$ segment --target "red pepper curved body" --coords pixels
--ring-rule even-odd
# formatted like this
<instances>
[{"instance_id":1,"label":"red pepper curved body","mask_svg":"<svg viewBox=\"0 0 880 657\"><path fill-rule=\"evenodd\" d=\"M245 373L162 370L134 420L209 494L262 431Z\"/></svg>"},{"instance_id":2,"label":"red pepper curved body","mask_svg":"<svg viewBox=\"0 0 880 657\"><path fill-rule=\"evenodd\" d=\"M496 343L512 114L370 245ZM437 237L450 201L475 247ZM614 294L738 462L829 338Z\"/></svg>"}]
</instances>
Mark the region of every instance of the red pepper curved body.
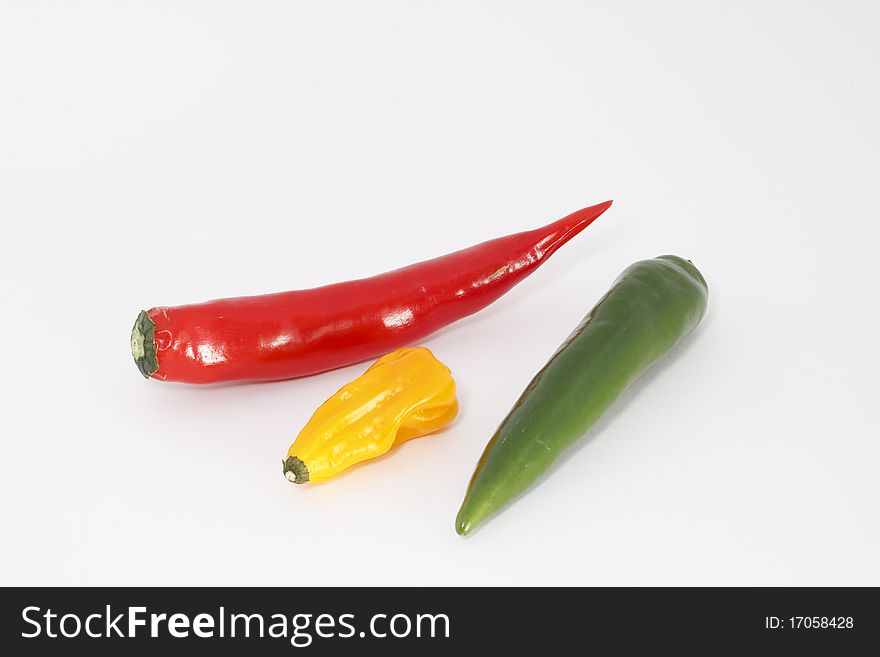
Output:
<instances>
[{"instance_id":1,"label":"red pepper curved body","mask_svg":"<svg viewBox=\"0 0 880 657\"><path fill-rule=\"evenodd\" d=\"M441 257L368 278L310 289L255 296L223 299L190 305L154 308L141 315L135 327L144 348L137 352L134 332L132 342L137 364L144 374L160 380L199 383L252 380L277 380L309 375L370 359L416 342L440 328L489 305L531 273L560 246L591 223L611 205L610 201L576 212L545 227L500 238ZM145 352L146 360L137 360Z\"/></svg>"}]
</instances>

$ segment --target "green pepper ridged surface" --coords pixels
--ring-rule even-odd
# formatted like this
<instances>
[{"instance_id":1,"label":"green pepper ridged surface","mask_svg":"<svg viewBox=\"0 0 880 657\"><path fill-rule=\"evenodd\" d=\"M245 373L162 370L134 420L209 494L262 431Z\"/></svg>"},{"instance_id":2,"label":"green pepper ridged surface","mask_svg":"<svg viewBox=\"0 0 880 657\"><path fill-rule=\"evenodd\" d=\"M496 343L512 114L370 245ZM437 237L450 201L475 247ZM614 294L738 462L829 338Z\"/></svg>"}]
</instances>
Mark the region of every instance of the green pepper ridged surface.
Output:
<instances>
[{"instance_id":1,"label":"green pepper ridged surface","mask_svg":"<svg viewBox=\"0 0 880 657\"><path fill-rule=\"evenodd\" d=\"M634 380L698 325L706 310L708 289L704 278L691 262L676 256L666 255L633 264L620 275L611 288L531 381L487 445L473 475L456 519L456 531L465 536L487 518L532 485L551 465L564 450L584 434Z\"/></svg>"}]
</instances>

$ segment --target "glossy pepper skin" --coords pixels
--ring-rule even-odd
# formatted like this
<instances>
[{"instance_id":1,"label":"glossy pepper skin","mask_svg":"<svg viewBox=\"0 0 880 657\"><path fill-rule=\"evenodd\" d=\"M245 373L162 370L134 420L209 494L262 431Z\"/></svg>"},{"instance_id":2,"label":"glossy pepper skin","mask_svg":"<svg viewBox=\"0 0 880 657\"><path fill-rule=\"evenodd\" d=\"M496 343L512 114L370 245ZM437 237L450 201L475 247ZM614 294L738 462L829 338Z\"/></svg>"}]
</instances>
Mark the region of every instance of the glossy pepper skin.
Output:
<instances>
[{"instance_id":1,"label":"glossy pepper skin","mask_svg":"<svg viewBox=\"0 0 880 657\"><path fill-rule=\"evenodd\" d=\"M449 369L425 347L398 349L380 358L362 376L346 385L318 408L291 446L283 463L283 474L292 483L321 482L364 460L375 458L404 442L436 431L452 422L458 411L455 383Z\"/></svg>"},{"instance_id":2,"label":"glossy pepper skin","mask_svg":"<svg viewBox=\"0 0 880 657\"><path fill-rule=\"evenodd\" d=\"M708 290L705 279L691 262L676 256L661 256L635 263L624 271L606 294L558 349L541 371L536 374L489 442L477 466L456 519L455 528L459 534L466 535L488 517L531 486L565 449L584 434L635 379L697 326L706 311Z\"/></svg>"},{"instance_id":3,"label":"glossy pepper skin","mask_svg":"<svg viewBox=\"0 0 880 657\"><path fill-rule=\"evenodd\" d=\"M574 213L542 228L496 239L457 252L372 277L312 289L226 299L175 307L156 307L140 314L132 331L132 354L141 373L154 379L192 383L275 380L305 376L367 360L418 341L441 327L483 309L525 278L563 244L595 220L610 206L610 201Z\"/></svg>"}]
</instances>

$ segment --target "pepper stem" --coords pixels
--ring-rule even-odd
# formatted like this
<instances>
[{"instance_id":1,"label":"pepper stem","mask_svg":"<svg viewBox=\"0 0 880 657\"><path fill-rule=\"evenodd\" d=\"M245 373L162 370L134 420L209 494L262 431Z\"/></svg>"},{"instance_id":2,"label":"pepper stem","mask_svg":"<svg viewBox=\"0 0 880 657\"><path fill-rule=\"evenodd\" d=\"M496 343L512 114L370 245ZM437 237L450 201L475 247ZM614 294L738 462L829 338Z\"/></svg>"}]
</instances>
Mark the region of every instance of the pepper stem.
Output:
<instances>
[{"instance_id":1,"label":"pepper stem","mask_svg":"<svg viewBox=\"0 0 880 657\"><path fill-rule=\"evenodd\" d=\"M155 329L155 324L145 311L141 311L135 323L131 333L131 351L136 365L144 377L148 378L158 370L158 364L154 339Z\"/></svg>"},{"instance_id":2,"label":"pepper stem","mask_svg":"<svg viewBox=\"0 0 880 657\"><path fill-rule=\"evenodd\" d=\"M309 481L309 474L308 469L304 462L295 456L289 456L283 463L283 473L286 479L291 482L297 484L302 484Z\"/></svg>"}]
</instances>

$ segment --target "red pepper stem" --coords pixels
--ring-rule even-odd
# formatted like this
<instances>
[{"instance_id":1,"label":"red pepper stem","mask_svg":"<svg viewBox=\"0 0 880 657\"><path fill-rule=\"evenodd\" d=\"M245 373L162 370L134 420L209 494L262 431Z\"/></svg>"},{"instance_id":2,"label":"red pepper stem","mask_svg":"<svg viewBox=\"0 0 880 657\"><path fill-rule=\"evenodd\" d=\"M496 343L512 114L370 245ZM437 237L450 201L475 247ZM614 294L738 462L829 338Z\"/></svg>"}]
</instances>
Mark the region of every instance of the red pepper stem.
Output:
<instances>
[{"instance_id":1,"label":"red pepper stem","mask_svg":"<svg viewBox=\"0 0 880 657\"><path fill-rule=\"evenodd\" d=\"M155 324L145 311L141 311L136 320L131 333L131 349L134 360L138 369L146 379L152 374L158 370L158 364L154 337L155 333Z\"/></svg>"}]
</instances>

